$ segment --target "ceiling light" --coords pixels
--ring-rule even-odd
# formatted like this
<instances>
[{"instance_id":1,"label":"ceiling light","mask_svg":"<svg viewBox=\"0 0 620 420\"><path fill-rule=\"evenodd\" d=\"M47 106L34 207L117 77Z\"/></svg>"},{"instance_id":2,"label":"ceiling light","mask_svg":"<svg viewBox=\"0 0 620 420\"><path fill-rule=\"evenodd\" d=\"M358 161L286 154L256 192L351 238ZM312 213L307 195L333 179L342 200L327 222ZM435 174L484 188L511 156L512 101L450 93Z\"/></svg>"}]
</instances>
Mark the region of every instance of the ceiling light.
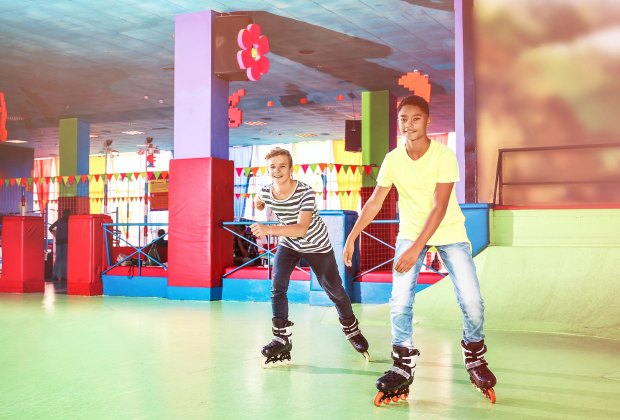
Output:
<instances>
[{"instance_id":1,"label":"ceiling light","mask_svg":"<svg viewBox=\"0 0 620 420\"><path fill-rule=\"evenodd\" d=\"M12 121L23 121L24 119L23 117L19 116L9 116L8 115L7 120Z\"/></svg>"},{"instance_id":2,"label":"ceiling light","mask_svg":"<svg viewBox=\"0 0 620 420\"><path fill-rule=\"evenodd\" d=\"M263 121L248 121L243 124L245 124L251 126L263 126L269 124Z\"/></svg>"},{"instance_id":3,"label":"ceiling light","mask_svg":"<svg viewBox=\"0 0 620 420\"><path fill-rule=\"evenodd\" d=\"M122 131L123 134L134 135L145 134L144 132L138 131Z\"/></svg>"},{"instance_id":4,"label":"ceiling light","mask_svg":"<svg viewBox=\"0 0 620 420\"><path fill-rule=\"evenodd\" d=\"M98 137L100 136L96 135L91 134L90 136L89 134L89 138L92 138L90 139L95 138L100 138Z\"/></svg>"},{"instance_id":5,"label":"ceiling light","mask_svg":"<svg viewBox=\"0 0 620 420\"><path fill-rule=\"evenodd\" d=\"M317 137L317 135L313 133L299 133L301 134L296 134L297 138L298 137L304 138Z\"/></svg>"},{"instance_id":6,"label":"ceiling light","mask_svg":"<svg viewBox=\"0 0 620 420\"><path fill-rule=\"evenodd\" d=\"M19 144L27 143L29 142L24 140L20 140L14 139L16 140L7 140L6 143L10 143Z\"/></svg>"}]
</instances>

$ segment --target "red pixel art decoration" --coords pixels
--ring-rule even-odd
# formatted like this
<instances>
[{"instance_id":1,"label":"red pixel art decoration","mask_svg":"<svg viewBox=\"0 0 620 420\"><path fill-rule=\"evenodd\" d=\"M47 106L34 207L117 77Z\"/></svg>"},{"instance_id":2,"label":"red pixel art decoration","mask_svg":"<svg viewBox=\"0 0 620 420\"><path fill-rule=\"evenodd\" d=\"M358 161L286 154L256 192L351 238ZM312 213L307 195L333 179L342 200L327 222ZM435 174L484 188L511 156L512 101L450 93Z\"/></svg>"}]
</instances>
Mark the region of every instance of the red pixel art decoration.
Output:
<instances>
[{"instance_id":1,"label":"red pixel art decoration","mask_svg":"<svg viewBox=\"0 0 620 420\"><path fill-rule=\"evenodd\" d=\"M431 98L431 86L428 75L422 75L418 70L414 70L414 71L406 74L400 77L398 81L399 85L400 85L408 89L416 95L420 96L426 100L426 101L430 102Z\"/></svg>"},{"instance_id":2,"label":"red pixel art decoration","mask_svg":"<svg viewBox=\"0 0 620 420\"><path fill-rule=\"evenodd\" d=\"M5 100L4 93L0 92L0 141L7 142L8 132L6 128L6 123L8 114L7 113L6 104Z\"/></svg>"},{"instance_id":3,"label":"red pixel art decoration","mask_svg":"<svg viewBox=\"0 0 620 420\"><path fill-rule=\"evenodd\" d=\"M237 52L237 59L240 69L246 69L247 78L251 81L257 81L269 71L270 64L269 60L266 56L270 49L267 37L261 34L261 27L257 24L251 24L239 32L237 40L238 46L242 49Z\"/></svg>"},{"instance_id":4,"label":"red pixel art decoration","mask_svg":"<svg viewBox=\"0 0 620 420\"><path fill-rule=\"evenodd\" d=\"M242 123L242 111L236 106L240 103L241 97L245 96L247 90L243 89L239 89L229 97L229 101L228 124L229 128L234 128L239 127Z\"/></svg>"}]
</instances>

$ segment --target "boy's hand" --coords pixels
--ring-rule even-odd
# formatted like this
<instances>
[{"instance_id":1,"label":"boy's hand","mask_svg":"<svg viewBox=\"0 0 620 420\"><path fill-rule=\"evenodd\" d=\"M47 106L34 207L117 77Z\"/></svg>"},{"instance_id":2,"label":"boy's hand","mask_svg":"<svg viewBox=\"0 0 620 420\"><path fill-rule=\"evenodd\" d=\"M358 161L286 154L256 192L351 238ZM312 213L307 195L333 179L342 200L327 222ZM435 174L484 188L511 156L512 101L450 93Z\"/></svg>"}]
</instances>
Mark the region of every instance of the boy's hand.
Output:
<instances>
[{"instance_id":1,"label":"boy's hand","mask_svg":"<svg viewBox=\"0 0 620 420\"><path fill-rule=\"evenodd\" d=\"M343 254L343 258L344 262L347 267L351 267L352 265L352 260L354 253L354 251L355 241L353 241L347 240L344 247Z\"/></svg>"},{"instance_id":2,"label":"boy's hand","mask_svg":"<svg viewBox=\"0 0 620 420\"><path fill-rule=\"evenodd\" d=\"M394 269L396 272L403 273L407 272L413 268L419 257L421 251L416 249L412 247L410 248L401 255L395 264Z\"/></svg>"},{"instance_id":3,"label":"boy's hand","mask_svg":"<svg viewBox=\"0 0 620 420\"><path fill-rule=\"evenodd\" d=\"M263 224L257 223L255 223L250 226L251 228L252 233L257 237L268 236L269 234L269 226Z\"/></svg>"},{"instance_id":4,"label":"boy's hand","mask_svg":"<svg viewBox=\"0 0 620 420\"><path fill-rule=\"evenodd\" d=\"M255 204L255 208L259 211L260 211L264 210L265 206L265 202L264 202L258 198L256 198L254 202Z\"/></svg>"}]
</instances>

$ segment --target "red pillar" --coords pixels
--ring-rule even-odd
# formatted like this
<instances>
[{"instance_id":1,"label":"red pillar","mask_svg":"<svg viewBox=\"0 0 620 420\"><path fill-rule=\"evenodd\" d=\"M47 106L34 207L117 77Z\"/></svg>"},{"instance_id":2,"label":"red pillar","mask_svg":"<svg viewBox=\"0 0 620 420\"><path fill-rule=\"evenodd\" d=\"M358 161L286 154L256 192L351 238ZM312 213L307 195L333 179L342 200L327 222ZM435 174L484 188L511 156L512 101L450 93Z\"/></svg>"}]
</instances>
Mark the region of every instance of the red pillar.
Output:
<instances>
[{"instance_id":1,"label":"red pillar","mask_svg":"<svg viewBox=\"0 0 620 420\"><path fill-rule=\"evenodd\" d=\"M234 216L234 162L215 158L197 158L195 159L175 159L170 162L169 225L168 259L169 263L169 284L168 297L180 299L209 300L221 300L222 275L226 266L232 265L233 247L233 235L220 227L221 222L233 220Z\"/></svg>"}]
</instances>

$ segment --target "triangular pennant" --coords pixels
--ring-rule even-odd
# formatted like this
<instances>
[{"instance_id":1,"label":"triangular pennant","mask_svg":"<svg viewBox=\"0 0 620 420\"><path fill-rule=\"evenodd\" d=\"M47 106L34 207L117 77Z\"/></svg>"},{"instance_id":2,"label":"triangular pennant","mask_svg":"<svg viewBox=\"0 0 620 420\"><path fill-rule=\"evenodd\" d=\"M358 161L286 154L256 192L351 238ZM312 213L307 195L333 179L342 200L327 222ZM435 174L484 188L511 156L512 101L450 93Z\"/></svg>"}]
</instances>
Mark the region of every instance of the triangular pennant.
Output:
<instances>
[{"instance_id":1,"label":"triangular pennant","mask_svg":"<svg viewBox=\"0 0 620 420\"><path fill-rule=\"evenodd\" d=\"M334 164L331 163L327 165L328 170L331 171L334 169Z\"/></svg>"},{"instance_id":2,"label":"triangular pennant","mask_svg":"<svg viewBox=\"0 0 620 420\"><path fill-rule=\"evenodd\" d=\"M161 171L154 171L155 180L156 179L160 179L161 173Z\"/></svg>"},{"instance_id":3,"label":"triangular pennant","mask_svg":"<svg viewBox=\"0 0 620 420\"><path fill-rule=\"evenodd\" d=\"M139 198L140 202L142 202L144 198L145 197L140 196Z\"/></svg>"},{"instance_id":4,"label":"triangular pennant","mask_svg":"<svg viewBox=\"0 0 620 420\"><path fill-rule=\"evenodd\" d=\"M309 164L302 164L301 167L302 169L304 174L307 173L308 167L309 169Z\"/></svg>"},{"instance_id":5,"label":"triangular pennant","mask_svg":"<svg viewBox=\"0 0 620 420\"><path fill-rule=\"evenodd\" d=\"M351 191L349 190L347 190L346 193L349 197L351 195Z\"/></svg>"},{"instance_id":6,"label":"triangular pennant","mask_svg":"<svg viewBox=\"0 0 620 420\"><path fill-rule=\"evenodd\" d=\"M162 171L161 174L161 179L167 179L169 175L169 172L167 171Z\"/></svg>"},{"instance_id":7,"label":"triangular pennant","mask_svg":"<svg viewBox=\"0 0 620 420\"><path fill-rule=\"evenodd\" d=\"M124 181L125 177L126 179L127 174L123 172L124 173L120 173L120 177L121 181Z\"/></svg>"},{"instance_id":8,"label":"triangular pennant","mask_svg":"<svg viewBox=\"0 0 620 420\"><path fill-rule=\"evenodd\" d=\"M259 170L261 174L261 175L265 175L266 171L267 173L267 168L265 166L261 166L260 168L259 166Z\"/></svg>"},{"instance_id":9,"label":"triangular pennant","mask_svg":"<svg viewBox=\"0 0 620 420\"><path fill-rule=\"evenodd\" d=\"M313 174L318 166L318 164L310 164L310 169Z\"/></svg>"},{"instance_id":10,"label":"triangular pennant","mask_svg":"<svg viewBox=\"0 0 620 420\"><path fill-rule=\"evenodd\" d=\"M109 182L114 176L114 174L106 174L106 177Z\"/></svg>"},{"instance_id":11,"label":"triangular pennant","mask_svg":"<svg viewBox=\"0 0 620 420\"><path fill-rule=\"evenodd\" d=\"M27 184L30 186L31 186L33 182L33 178L30 178L30 177L26 179Z\"/></svg>"},{"instance_id":12,"label":"triangular pennant","mask_svg":"<svg viewBox=\"0 0 620 420\"><path fill-rule=\"evenodd\" d=\"M154 178L154 174L151 172L147 172L147 179L149 180L153 180Z\"/></svg>"},{"instance_id":13,"label":"triangular pennant","mask_svg":"<svg viewBox=\"0 0 620 420\"><path fill-rule=\"evenodd\" d=\"M44 178L46 183L49 184L51 179L50 177L46 177Z\"/></svg>"},{"instance_id":14,"label":"triangular pennant","mask_svg":"<svg viewBox=\"0 0 620 420\"><path fill-rule=\"evenodd\" d=\"M69 176L62 176L61 179L62 177L62 182L66 185L68 184L69 180Z\"/></svg>"},{"instance_id":15,"label":"triangular pennant","mask_svg":"<svg viewBox=\"0 0 620 420\"><path fill-rule=\"evenodd\" d=\"M135 179L137 180L140 175L140 172L134 172L133 175L134 175L134 179Z\"/></svg>"},{"instance_id":16,"label":"triangular pennant","mask_svg":"<svg viewBox=\"0 0 620 420\"><path fill-rule=\"evenodd\" d=\"M258 171L258 167L251 167L250 169L253 176L257 176L256 175Z\"/></svg>"},{"instance_id":17,"label":"triangular pennant","mask_svg":"<svg viewBox=\"0 0 620 420\"><path fill-rule=\"evenodd\" d=\"M323 193L319 191L319 192L316 193L320 196L324 195L323 194Z\"/></svg>"},{"instance_id":18,"label":"triangular pennant","mask_svg":"<svg viewBox=\"0 0 620 420\"><path fill-rule=\"evenodd\" d=\"M335 168L337 173L340 173L341 170L343 165L341 164L334 164L334 168Z\"/></svg>"},{"instance_id":19,"label":"triangular pennant","mask_svg":"<svg viewBox=\"0 0 620 420\"><path fill-rule=\"evenodd\" d=\"M81 179L82 183L86 183L88 179L88 175L81 175Z\"/></svg>"},{"instance_id":20,"label":"triangular pennant","mask_svg":"<svg viewBox=\"0 0 620 420\"><path fill-rule=\"evenodd\" d=\"M77 178L73 175L69 175L71 176L68 176L68 180L72 186L75 183L76 179Z\"/></svg>"},{"instance_id":21,"label":"triangular pennant","mask_svg":"<svg viewBox=\"0 0 620 420\"><path fill-rule=\"evenodd\" d=\"M238 200L240 198L240 194L236 193L235 192L235 196Z\"/></svg>"},{"instance_id":22,"label":"triangular pennant","mask_svg":"<svg viewBox=\"0 0 620 420\"><path fill-rule=\"evenodd\" d=\"M243 170L245 176L248 177L250 173L251 168L247 167L244 167Z\"/></svg>"},{"instance_id":23,"label":"triangular pennant","mask_svg":"<svg viewBox=\"0 0 620 420\"><path fill-rule=\"evenodd\" d=\"M348 172L351 165L346 165L346 164L342 166L345 174Z\"/></svg>"},{"instance_id":24,"label":"triangular pennant","mask_svg":"<svg viewBox=\"0 0 620 420\"><path fill-rule=\"evenodd\" d=\"M358 166L356 165L351 165L352 174L356 174L355 173L358 168Z\"/></svg>"},{"instance_id":25,"label":"triangular pennant","mask_svg":"<svg viewBox=\"0 0 620 420\"><path fill-rule=\"evenodd\" d=\"M237 174L237 176L241 176L242 173L244 168L242 167L238 167L236 168L235 169L235 170Z\"/></svg>"},{"instance_id":26,"label":"triangular pennant","mask_svg":"<svg viewBox=\"0 0 620 420\"><path fill-rule=\"evenodd\" d=\"M324 173L327 166L327 164L323 163L319 163L318 165L320 169L321 172Z\"/></svg>"},{"instance_id":27,"label":"triangular pennant","mask_svg":"<svg viewBox=\"0 0 620 420\"><path fill-rule=\"evenodd\" d=\"M364 170L367 176L370 176L370 174L372 170L372 166L368 165L364 165Z\"/></svg>"},{"instance_id":28,"label":"triangular pennant","mask_svg":"<svg viewBox=\"0 0 620 420\"><path fill-rule=\"evenodd\" d=\"M98 182L100 177L100 174L95 174L94 177L95 181Z\"/></svg>"},{"instance_id":29,"label":"triangular pennant","mask_svg":"<svg viewBox=\"0 0 620 420\"><path fill-rule=\"evenodd\" d=\"M16 180L15 178L11 178L10 181L11 186L15 186Z\"/></svg>"},{"instance_id":30,"label":"triangular pennant","mask_svg":"<svg viewBox=\"0 0 620 420\"><path fill-rule=\"evenodd\" d=\"M294 165L293 166L293 171L296 173L298 173L300 168L300 165L298 164Z\"/></svg>"}]
</instances>

